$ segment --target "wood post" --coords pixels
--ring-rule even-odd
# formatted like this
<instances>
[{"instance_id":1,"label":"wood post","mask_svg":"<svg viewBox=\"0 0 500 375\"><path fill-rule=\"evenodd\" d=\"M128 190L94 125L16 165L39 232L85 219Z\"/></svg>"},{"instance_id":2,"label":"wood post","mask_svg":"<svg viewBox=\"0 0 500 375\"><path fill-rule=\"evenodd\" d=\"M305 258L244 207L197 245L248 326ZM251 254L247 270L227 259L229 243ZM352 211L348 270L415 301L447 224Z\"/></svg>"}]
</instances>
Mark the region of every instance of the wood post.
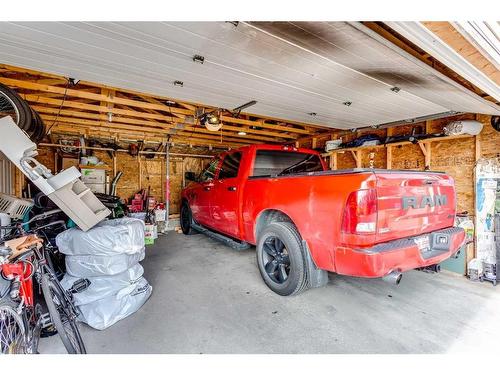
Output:
<instances>
[{"instance_id":1,"label":"wood post","mask_svg":"<svg viewBox=\"0 0 500 375\"><path fill-rule=\"evenodd\" d=\"M337 153L334 153L330 155L329 166L331 170L337 170Z\"/></svg>"}]
</instances>

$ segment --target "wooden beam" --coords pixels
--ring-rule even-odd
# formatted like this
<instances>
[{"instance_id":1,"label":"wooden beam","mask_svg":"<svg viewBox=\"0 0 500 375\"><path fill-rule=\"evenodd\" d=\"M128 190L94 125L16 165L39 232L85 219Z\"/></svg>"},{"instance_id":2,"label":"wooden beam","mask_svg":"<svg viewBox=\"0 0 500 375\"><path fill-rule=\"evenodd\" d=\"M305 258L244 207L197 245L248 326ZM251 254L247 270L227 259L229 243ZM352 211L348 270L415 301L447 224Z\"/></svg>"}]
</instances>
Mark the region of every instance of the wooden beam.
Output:
<instances>
[{"instance_id":1,"label":"wooden beam","mask_svg":"<svg viewBox=\"0 0 500 375\"><path fill-rule=\"evenodd\" d=\"M500 70L496 68L494 64L487 58L457 30L455 28L449 21L426 21L421 22L428 30L440 39L447 45L490 79L498 85L500 85Z\"/></svg>"},{"instance_id":2,"label":"wooden beam","mask_svg":"<svg viewBox=\"0 0 500 375\"><path fill-rule=\"evenodd\" d=\"M144 118L165 121L162 125L167 128L178 129L177 125L181 120L177 118L165 115L134 111L132 110L120 109L113 107L110 108L106 105L99 105L85 104L72 101L63 101L58 99L42 98L36 95L24 95L25 99L33 103L41 103L46 104L59 105L59 107L46 107L39 105L31 105L34 109L40 112L52 114L60 113L65 115L93 119L99 119L104 121L108 121L107 115L99 115L91 113L79 111L59 109L60 105L78 109L96 111L104 114L110 112L114 114ZM271 132L263 130L245 129L249 138L259 139L263 141L269 141L271 142L280 141L275 138L291 139L295 139L295 136L276 132ZM143 120L139 120L122 117L117 117L112 121L123 123L157 126L160 123ZM195 131L203 131L202 127L185 124L184 129ZM230 131L239 132L241 128L225 124L224 123L223 128Z\"/></svg>"},{"instance_id":3,"label":"wooden beam","mask_svg":"<svg viewBox=\"0 0 500 375\"><path fill-rule=\"evenodd\" d=\"M111 124L107 115L67 110L60 110L57 108L49 108L35 105L31 107L42 114L42 118L53 121L56 119L58 114L62 122L76 122L84 124L91 124L87 122L78 121L88 119L98 121L101 126L115 128L123 127L123 129L134 130L134 127L123 125L127 124L144 126L150 128L161 129L170 134L176 134L184 131L188 131L196 133L208 134L213 133L200 126L194 126L166 123L144 120L135 119L126 117L113 117ZM239 138L243 143L246 139L250 142L254 141L269 142L273 143L280 140L275 137L262 136L251 133L244 137L238 136L236 132L238 128L227 126L223 126L222 136L226 136ZM55 117L47 116L43 114L57 115ZM224 130L234 130L234 132L226 131ZM93 125L99 125L96 121Z\"/></svg>"},{"instance_id":4,"label":"wooden beam","mask_svg":"<svg viewBox=\"0 0 500 375\"><path fill-rule=\"evenodd\" d=\"M104 95L79 90L40 84L19 80L0 77L0 83L10 86L38 91L62 94L65 94L70 97L84 98L102 102L127 105L132 107L153 109L170 112L191 115L193 111L174 107L169 107L163 104L157 104L134 100L115 97L111 98Z\"/></svg>"},{"instance_id":5,"label":"wooden beam","mask_svg":"<svg viewBox=\"0 0 500 375\"><path fill-rule=\"evenodd\" d=\"M392 169L392 158L393 154L392 152L393 150L391 146L389 145L387 145L386 150L386 168L388 169Z\"/></svg>"},{"instance_id":6,"label":"wooden beam","mask_svg":"<svg viewBox=\"0 0 500 375\"><path fill-rule=\"evenodd\" d=\"M337 160L337 153L330 155L330 161L329 165L331 170L337 170L338 165Z\"/></svg>"},{"instance_id":7,"label":"wooden beam","mask_svg":"<svg viewBox=\"0 0 500 375\"><path fill-rule=\"evenodd\" d=\"M251 120L247 120L239 118L235 118L230 116L223 115L220 117L223 122L227 122L237 124L259 127L267 129L278 130L294 133L303 134L311 134L311 131L307 130L290 127L279 125L268 124L264 122L255 121Z\"/></svg>"},{"instance_id":8,"label":"wooden beam","mask_svg":"<svg viewBox=\"0 0 500 375\"><path fill-rule=\"evenodd\" d=\"M313 137L312 140L312 149L316 149L317 145L317 140L319 140L315 137Z\"/></svg>"},{"instance_id":9,"label":"wooden beam","mask_svg":"<svg viewBox=\"0 0 500 375\"><path fill-rule=\"evenodd\" d=\"M156 143L161 142L166 138L163 136L156 136L149 133L125 133L115 130L103 131L99 128L95 129L89 128L92 132L92 137L99 139L103 139L115 141L117 140L121 141L128 140L127 136L133 137L132 141L143 140L149 143ZM192 145L206 147L209 149L224 149L241 147L247 144L244 144L224 141L222 142L214 142L210 140L199 140L193 137L188 139L172 136L170 142L177 145ZM88 135L88 132L81 128L73 126L56 126L55 127L54 133L61 135L72 136Z\"/></svg>"},{"instance_id":10,"label":"wooden beam","mask_svg":"<svg viewBox=\"0 0 500 375\"><path fill-rule=\"evenodd\" d=\"M142 128L130 127L126 127L113 124L104 127L98 123L77 123L78 119L64 118L60 117L52 129L57 130L72 128L74 130L79 130L75 128L80 128L84 134L91 135L88 131L98 131L119 134L124 136L141 135L143 139L146 135L151 135L165 139L164 138L167 133L166 131L158 131L158 129L145 129L141 132ZM170 134L177 137L186 136L186 142L191 139L206 140L206 144L220 143L220 136L214 135L205 135L196 133L184 132L179 132L175 134ZM233 145L242 146L254 143L260 143L259 141L249 140L243 141L239 138L227 137L223 137L223 142ZM44 116L41 117L45 120Z\"/></svg>"},{"instance_id":11,"label":"wooden beam","mask_svg":"<svg viewBox=\"0 0 500 375\"><path fill-rule=\"evenodd\" d=\"M262 123L263 128L286 131L291 133L304 134L314 134L319 129L324 129L328 127L324 126L296 121L291 121L279 118L248 113L243 113L240 115L245 116L259 118ZM155 95L149 95L143 92L127 89L113 87L93 82L81 80L78 85L82 87L105 88L116 91L118 93L124 93L140 97L144 97L153 98L161 102L162 101L170 100L185 108L177 108L179 113L186 114L193 114L196 107L216 108L199 103L188 103L172 98ZM0 69L27 74L31 76L44 77L59 79L66 81L66 77L62 76L4 64L0 64ZM233 117L227 116L226 122L239 123L235 121L232 121ZM275 121L279 124L266 124L265 121ZM253 121L252 126L258 126L258 121ZM288 124L291 126L283 126L283 124ZM93 101L101 101L94 98ZM26 78L29 80L33 80L33 78ZM161 106L167 106L163 104Z\"/></svg>"},{"instance_id":12,"label":"wooden beam","mask_svg":"<svg viewBox=\"0 0 500 375\"><path fill-rule=\"evenodd\" d=\"M94 93L73 89L67 89L60 87L38 84L32 82L0 77L0 83L15 87L64 95L71 97L90 99L101 102L125 105L138 108L158 110L175 114L190 115L194 115L194 112L190 110L168 106L164 104L153 103L118 97L108 97L99 93ZM229 116L221 116L222 122L227 122L252 126L301 134L309 134L312 133L308 130L269 124L257 121L240 119Z\"/></svg>"}]
</instances>

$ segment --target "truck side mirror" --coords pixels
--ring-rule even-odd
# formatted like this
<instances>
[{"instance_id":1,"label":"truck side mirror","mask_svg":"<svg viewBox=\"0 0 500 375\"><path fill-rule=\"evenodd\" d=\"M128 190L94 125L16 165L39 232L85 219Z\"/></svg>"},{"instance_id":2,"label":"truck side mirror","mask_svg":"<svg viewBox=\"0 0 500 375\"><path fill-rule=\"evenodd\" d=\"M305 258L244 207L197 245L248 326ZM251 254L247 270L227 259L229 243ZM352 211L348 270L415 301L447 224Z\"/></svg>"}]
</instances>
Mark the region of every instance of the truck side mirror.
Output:
<instances>
[{"instance_id":1,"label":"truck side mirror","mask_svg":"<svg viewBox=\"0 0 500 375\"><path fill-rule=\"evenodd\" d=\"M196 181L196 176L195 172L193 172L187 171L189 172L185 172L185 180L190 181Z\"/></svg>"}]
</instances>

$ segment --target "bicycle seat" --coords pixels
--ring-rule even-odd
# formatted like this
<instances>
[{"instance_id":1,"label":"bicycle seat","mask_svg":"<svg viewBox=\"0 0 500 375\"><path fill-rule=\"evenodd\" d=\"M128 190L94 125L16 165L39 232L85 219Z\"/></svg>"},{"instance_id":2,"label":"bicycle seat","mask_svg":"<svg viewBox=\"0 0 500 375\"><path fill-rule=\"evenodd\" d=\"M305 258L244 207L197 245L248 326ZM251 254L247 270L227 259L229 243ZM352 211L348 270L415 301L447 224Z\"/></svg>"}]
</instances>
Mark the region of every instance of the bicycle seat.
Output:
<instances>
[{"instance_id":1,"label":"bicycle seat","mask_svg":"<svg viewBox=\"0 0 500 375\"><path fill-rule=\"evenodd\" d=\"M43 240L39 238L35 235L29 235L10 240L5 242L5 246L11 249L12 252L9 258L17 257L24 253L28 251L34 246L41 247Z\"/></svg>"}]
</instances>

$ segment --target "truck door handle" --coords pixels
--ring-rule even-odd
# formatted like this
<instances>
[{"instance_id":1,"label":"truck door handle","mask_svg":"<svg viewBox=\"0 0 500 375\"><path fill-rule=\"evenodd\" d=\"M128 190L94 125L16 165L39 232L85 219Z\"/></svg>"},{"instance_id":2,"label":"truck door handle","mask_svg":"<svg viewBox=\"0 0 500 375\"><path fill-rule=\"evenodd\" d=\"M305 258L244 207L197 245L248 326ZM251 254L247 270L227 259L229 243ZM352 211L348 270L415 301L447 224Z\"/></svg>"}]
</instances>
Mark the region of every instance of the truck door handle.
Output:
<instances>
[{"instance_id":1,"label":"truck door handle","mask_svg":"<svg viewBox=\"0 0 500 375\"><path fill-rule=\"evenodd\" d=\"M237 189L237 187L235 186L231 186L227 187L227 190L230 191L236 191Z\"/></svg>"}]
</instances>

